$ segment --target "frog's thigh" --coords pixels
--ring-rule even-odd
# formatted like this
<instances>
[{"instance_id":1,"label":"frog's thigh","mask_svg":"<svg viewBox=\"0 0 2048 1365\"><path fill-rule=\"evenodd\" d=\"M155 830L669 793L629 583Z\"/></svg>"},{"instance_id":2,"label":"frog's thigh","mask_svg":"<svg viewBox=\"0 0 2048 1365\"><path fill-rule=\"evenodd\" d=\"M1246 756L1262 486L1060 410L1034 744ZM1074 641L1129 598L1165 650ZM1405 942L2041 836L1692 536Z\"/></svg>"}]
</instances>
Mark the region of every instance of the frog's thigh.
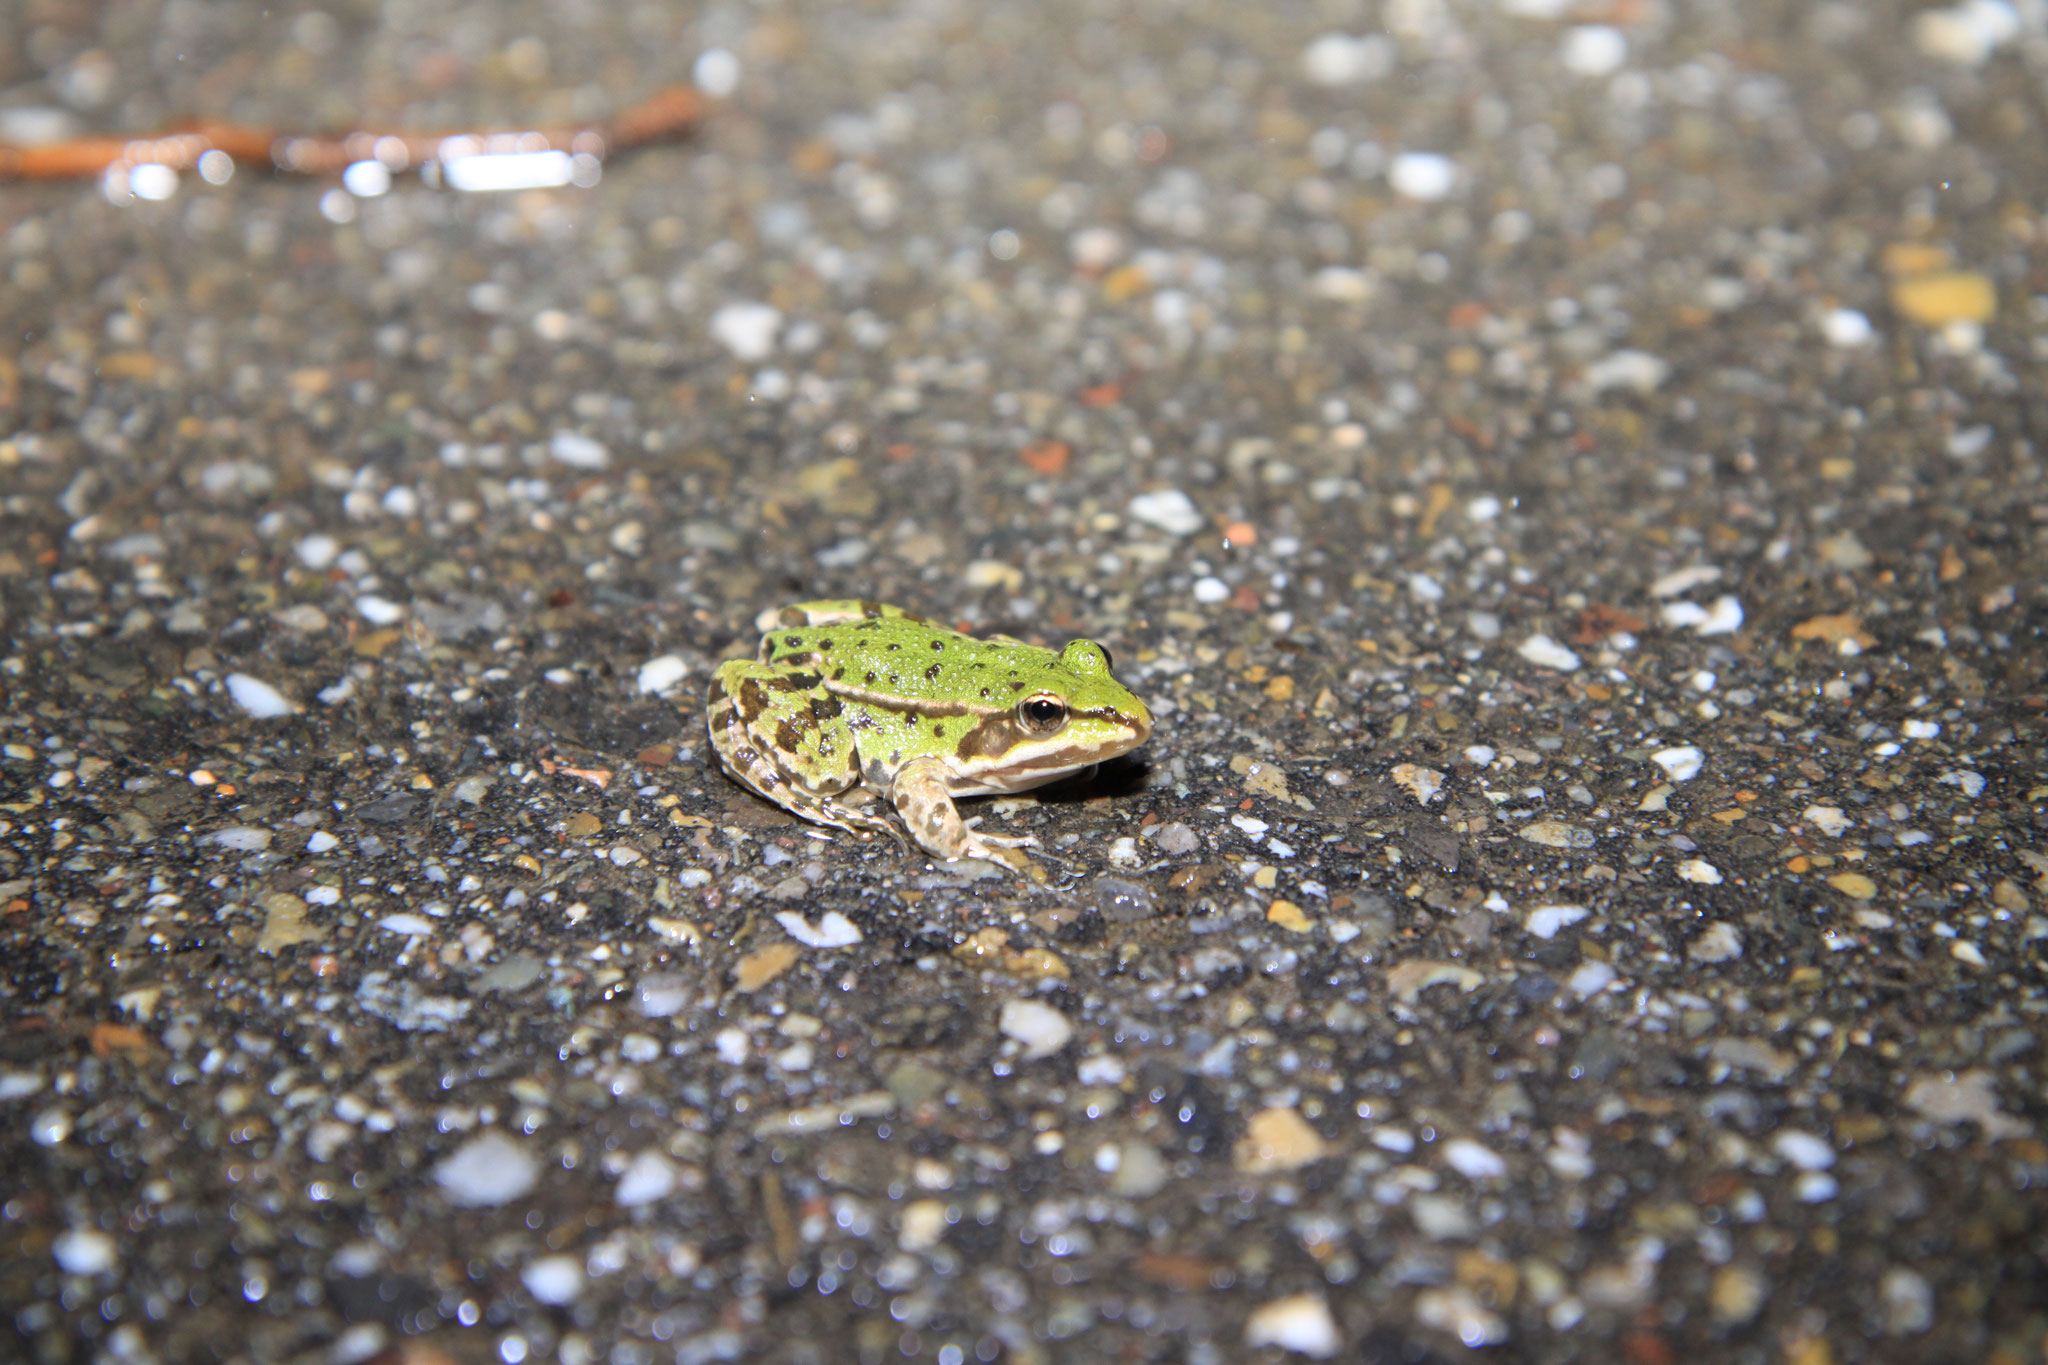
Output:
<instances>
[{"instance_id":1,"label":"frog's thigh","mask_svg":"<svg viewBox=\"0 0 2048 1365\"><path fill-rule=\"evenodd\" d=\"M712 743L738 780L758 794L804 818L857 833L896 833L887 821L853 808L868 795L858 787L859 772L850 734L827 731L812 707L819 694L792 681L801 671L737 659L721 666L712 684L709 719ZM795 763L797 755L810 755L816 763ZM839 799L851 790L851 800Z\"/></svg>"},{"instance_id":2,"label":"frog's thigh","mask_svg":"<svg viewBox=\"0 0 2048 1365\"><path fill-rule=\"evenodd\" d=\"M783 608L778 616L778 628L827 626L852 623L868 619L885 618L919 622L925 619L896 606L863 599L820 600L796 604Z\"/></svg>"},{"instance_id":3,"label":"frog's thigh","mask_svg":"<svg viewBox=\"0 0 2048 1365\"><path fill-rule=\"evenodd\" d=\"M924 850L947 860L969 857L986 858L1020 871L1028 867L1027 860L1010 850L1036 840L980 834L963 821L952 798L943 761L926 755L908 762L894 775L889 798L914 839Z\"/></svg>"}]
</instances>

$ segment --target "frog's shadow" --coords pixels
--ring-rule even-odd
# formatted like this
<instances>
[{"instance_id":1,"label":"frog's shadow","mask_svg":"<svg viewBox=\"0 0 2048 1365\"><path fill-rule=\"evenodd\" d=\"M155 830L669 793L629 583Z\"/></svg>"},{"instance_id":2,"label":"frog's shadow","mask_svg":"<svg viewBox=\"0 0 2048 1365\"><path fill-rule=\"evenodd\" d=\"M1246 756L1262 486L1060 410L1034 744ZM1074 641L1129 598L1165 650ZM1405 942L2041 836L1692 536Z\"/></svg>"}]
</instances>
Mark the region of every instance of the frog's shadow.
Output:
<instances>
[{"instance_id":1,"label":"frog's shadow","mask_svg":"<svg viewBox=\"0 0 2048 1365\"><path fill-rule=\"evenodd\" d=\"M1077 804L1096 797L1112 797L1132 795L1145 788L1153 767L1144 759L1132 756L1120 756L1025 794L1048 806L1063 806Z\"/></svg>"}]
</instances>

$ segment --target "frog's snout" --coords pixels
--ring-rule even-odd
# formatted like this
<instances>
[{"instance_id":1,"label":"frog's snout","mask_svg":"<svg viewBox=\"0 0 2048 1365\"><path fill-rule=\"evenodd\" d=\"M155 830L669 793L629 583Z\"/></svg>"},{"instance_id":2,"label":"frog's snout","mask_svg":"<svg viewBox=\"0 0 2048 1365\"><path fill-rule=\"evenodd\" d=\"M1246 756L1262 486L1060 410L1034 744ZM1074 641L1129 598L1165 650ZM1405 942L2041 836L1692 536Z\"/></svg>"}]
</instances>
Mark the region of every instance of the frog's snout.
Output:
<instances>
[{"instance_id":1,"label":"frog's snout","mask_svg":"<svg viewBox=\"0 0 2048 1365\"><path fill-rule=\"evenodd\" d=\"M1142 702L1138 702L1135 709L1127 718L1132 734L1130 748L1135 748L1145 743L1150 736L1154 727L1153 719L1149 709Z\"/></svg>"}]
</instances>

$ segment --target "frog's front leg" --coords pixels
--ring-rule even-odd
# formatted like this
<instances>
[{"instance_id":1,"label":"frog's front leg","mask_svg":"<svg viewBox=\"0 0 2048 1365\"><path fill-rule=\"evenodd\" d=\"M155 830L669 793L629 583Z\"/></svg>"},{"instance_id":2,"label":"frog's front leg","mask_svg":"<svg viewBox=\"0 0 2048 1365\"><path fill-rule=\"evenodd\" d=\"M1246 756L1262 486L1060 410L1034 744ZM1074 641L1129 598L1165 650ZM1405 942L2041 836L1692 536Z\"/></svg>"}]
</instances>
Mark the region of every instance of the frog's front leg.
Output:
<instances>
[{"instance_id":1,"label":"frog's front leg","mask_svg":"<svg viewBox=\"0 0 2048 1365\"><path fill-rule=\"evenodd\" d=\"M931 854L950 861L965 857L984 858L1020 873L1037 873L1035 866L1015 849L1038 843L1031 836L1003 836L978 832L963 821L952 798L945 765L938 757L926 756L910 760L895 773L888 797L916 843Z\"/></svg>"},{"instance_id":2,"label":"frog's front leg","mask_svg":"<svg viewBox=\"0 0 2048 1365\"><path fill-rule=\"evenodd\" d=\"M860 811L842 797L850 791L861 797L858 757L849 732L838 719L837 700L805 684L816 677L796 669L736 659L720 666L709 688L707 717L710 741L729 772L749 790L807 820L846 830L867 839L880 832L902 842L901 834L886 819Z\"/></svg>"}]
</instances>

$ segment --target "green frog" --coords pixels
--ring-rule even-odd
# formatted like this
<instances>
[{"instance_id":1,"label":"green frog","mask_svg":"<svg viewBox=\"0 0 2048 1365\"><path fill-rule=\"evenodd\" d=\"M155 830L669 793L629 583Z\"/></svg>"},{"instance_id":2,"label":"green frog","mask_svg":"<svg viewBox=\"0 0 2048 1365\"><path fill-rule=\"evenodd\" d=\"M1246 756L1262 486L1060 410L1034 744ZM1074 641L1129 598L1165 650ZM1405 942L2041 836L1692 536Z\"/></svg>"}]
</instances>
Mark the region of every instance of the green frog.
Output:
<instances>
[{"instance_id":1,"label":"green frog","mask_svg":"<svg viewBox=\"0 0 2048 1365\"><path fill-rule=\"evenodd\" d=\"M708 722L711 745L739 783L800 817L869 838L879 833L909 838L938 859L984 858L1021 873L1032 866L1019 850L1036 840L981 832L962 819L953 798L1017 792L1044 785L1136 748L1150 736L1153 720L1145 704L1113 678L1109 654L1095 641L1075 640L1056 652L1007 637L973 638L896 607L870 601L812 601L781 609L754 660L729 660L719 668L709 689ZM892 808L902 827L861 808L881 801Z\"/></svg>"}]
</instances>

